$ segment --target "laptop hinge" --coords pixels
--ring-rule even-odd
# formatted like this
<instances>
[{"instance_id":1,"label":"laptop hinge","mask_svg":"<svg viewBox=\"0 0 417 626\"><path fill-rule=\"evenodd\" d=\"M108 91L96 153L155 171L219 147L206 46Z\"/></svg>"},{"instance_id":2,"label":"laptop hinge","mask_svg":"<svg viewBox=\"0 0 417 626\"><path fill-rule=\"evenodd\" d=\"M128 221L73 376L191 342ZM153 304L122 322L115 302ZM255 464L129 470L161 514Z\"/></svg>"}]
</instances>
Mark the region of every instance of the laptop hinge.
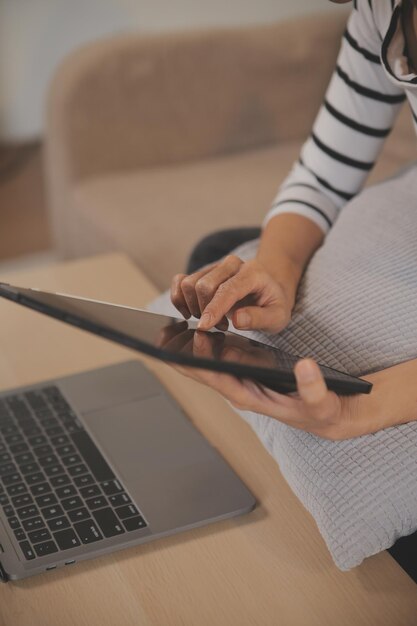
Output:
<instances>
[{"instance_id":1,"label":"laptop hinge","mask_svg":"<svg viewBox=\"0 0 417 626\"><path fill-rule=\"evenodd\" d=\"M0 581L3 582L8 582L9 578L8 574L6 572L3 567L1 561L0 564Z\"/></svg>"}]
</instances>

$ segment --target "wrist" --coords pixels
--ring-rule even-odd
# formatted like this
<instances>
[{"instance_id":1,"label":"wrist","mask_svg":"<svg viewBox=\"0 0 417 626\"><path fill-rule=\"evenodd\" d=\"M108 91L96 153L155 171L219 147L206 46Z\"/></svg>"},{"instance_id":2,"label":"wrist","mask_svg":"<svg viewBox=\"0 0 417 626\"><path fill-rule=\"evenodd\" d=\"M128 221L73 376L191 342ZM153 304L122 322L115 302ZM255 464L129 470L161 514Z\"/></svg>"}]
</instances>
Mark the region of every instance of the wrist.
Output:
<instances>
[{"instance_id":1,"label":"wrist","mask_svg":"<svg viewBox=\"0 0 417 626\"><path fill-rule=\"evenodd\" d=\"M373 432L397 425L417 420L417 392L415 386L415 381L417 373L417 360L412 360L371 374L363 378L374 384L369 396L361 396L361 414L367 425L367 432Z\"/></svg>"},{"instance_id":2,"label":"wrist","mask_svg":"<svg viewBox=\"0 0 417 626\"><path fill-rule=\"evenodd\" d=\"M297 289L303 272L303 267L284 253L276 253L272 257L258 254L256 260L275 282L280 285L284 292L292 309L295 303Z\"/></svg>"}]
</instances>

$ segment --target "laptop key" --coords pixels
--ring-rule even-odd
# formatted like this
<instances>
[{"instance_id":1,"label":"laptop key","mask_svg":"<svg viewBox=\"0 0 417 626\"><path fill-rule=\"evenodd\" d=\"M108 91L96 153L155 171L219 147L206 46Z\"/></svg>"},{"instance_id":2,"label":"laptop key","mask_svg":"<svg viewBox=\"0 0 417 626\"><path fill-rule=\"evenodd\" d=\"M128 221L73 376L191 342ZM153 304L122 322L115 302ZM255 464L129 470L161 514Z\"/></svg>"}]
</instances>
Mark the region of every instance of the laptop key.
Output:
<instances>
[{"instance_id":1,"label":"laptop key","mask_svg":"<svg viewBox=\"0 0 417 626\"><path fill-rule=\"evenodd\" d=\"M39 515L39 511L37 507L34 505L29 505L31 506L22 507L16 510L18 516L22 521L29 518L34 517Z\"/></svg>"},{"instance_id":2,"label":"laptop key","mask_svg":"<svg viewBox=\"0 0 417 626\"><path fill-rule=\"evenodd\" d=\"M141 516L136 516L138 517L133 517L123 520L123 525L125 526L126 530L130 532L132 531L141 529L146 527L147 525L145 521Z\"/></svg>"},{"instance_id":3,"label":"laptop key","mask_svg":"<svg viewBox=\"0 0 417 626\"><path fill-rule=\"evenodd\" d=\"M70 528L65 530L59 531L54 533L54 537L58 545L61 550L66 550L72 548L77 547L81 545L81 543L74 531Z\"/></svg>"},{"instance_id":4,"label":"laptop key","mask_svg":"<svg viewBox=\"0 0 417 626\"><path fill-rule=\"evenodd\" d=\"M82 460L80 456L76 454L71 454L73 455L66 456L62 458L62 463L63 461L64 465L68 467L68 466L77 464L81 463Z\"/></svg>"},{"instance_id":5,"label":"laptop key","mask_svg":"<svg viewBox=\"0 0 417 626\"><path fill-rule=\"evenodd\" d=\"M50 486L47 482L43 482L35 485L32 485L30 488L31 492L35 497L41 495L45 495L43 494L48 493L52 490Z\"/></svg>"},{"instance_id":6,"label":"laptop key","mask_svg":"<svg viewBox=\"0 0 417 626\"><path fill-rule=\"evenodd\" d=\"M12 530L19 528L21 526L20 522L17 517L9 517L8 520L9 526L10 526Z\"/></svg>"},{"instance_id":7,"label":"laptop key","mask_svg":"<svg viewBox=\"0 0 417 626\"><path fill-rule=\"evenodd\" d=\"M109 481L105 481L101 483L101 487L106 495L112 495L114 494L123 492L123 488L117 480L113 480Z\"/></svg>"},{"instance_id":8,"label":"laptop key","mask_svg":"<svg viewBox=\"0 0 417 626\"><path fill-rule=\"evenodd\" d=\"M18 541L21 541L26 539L26 535L23 529L21 528L16 528L18 529L14 530L14 534L15 536Z\"/></svg>"},{"instance_id":9,"label":"laptop key","mask_svg":"<svg viewBox=\"0 0 417 626\"><path fill-rule=\"evenodd\" d=\"M22 522L22 524L25 530L29 532L29 531L36 530L45 526L44 522L41 517L35 517L30 519L29 519Z\"/></svg>"},{"instance_id":10,"label":"laptop key","mask_svg":"<svg viewBox=\"0 0 417 626\"><path fill-rule=\"evenodd\" d=\"M71 510L67 513L69 517L72 522L81 521L89 518L90 514L86 508L82 506L82 508L75 510Z\"/></svg>"},{"instance_id":11,"label":"laptop key","mask_svg":"<svg viewBox=\"0 0 417 626\"><path fill-rule=\"evenodd\" d=\"M0 431L4 437L5 436L14 434L18 434L18 431L19 433L17 426L11 425L10 426L6 426L0 427Z\"/></svg>"},{"instance_id":12,"label":"laptop key","mask_svg":"<svg viewBox=\"0 0 417 626\"><path fill-rule=\"evenodd\" d=\"M29 449L27 445L27 444L24 443L24 439L22 435L18 434L14 434L5 437L6 442L10 447L11 452L16 453L16 449L13 449L15 445L19 445L20 443L21 448L19 448L19 451L24 451Z\"/></svg>"},{"instance_id":13,"label":"laptop key","mask_svg":"<svg viewBox=\"0 0 417 626\"><path fill-rule=\"evenodd\" d=\"M34 531L28 533L28 536L31 542L34 544L51 539L51 535L47 528L43 528L42 529Z\"/></svg>"},{"instance_id":14,"label":"laptop key","mask_svg":"<svg viewBox=\"0 0 417 626\"><path fill-rule=\"evenodd\" d=\"M34 547L36 553L38 557L45 556L54 553L58 551L58 549L54 541L51 541L53 540L38 544L37 543Z\"/></svg>"},{"instance_id":15,"label":"laptop key","mask_svg":"<svg viewBox=\"0 0 417 626\"><path fill-rule=\"evenodd\" d=\"M44 456L39 458L39 462L42 467L44 468L47 466L51 465L55 465L58 463L58 459L55 454L50 454L46 456Z\"/></svg>"},{"instance_id":16,"label":"laptop key","mask_svg":"<svg viewBox=\"0 0 417 626\"><path fill-rule=\"evenodd\" d=\"M9 485L20 482L22 479L21 475L18 473L13 473L2 477L3 484L7 487Z\"/></svg>"},{"instance_id":17,"label":"laptop key","mask_svg":"<svg viewBox=\"0 0 417 626\"><path fill-rule=\"evenodd\" d=\"M25 494L12 497L12 501L13 505L17 508L29 505L33 503L33 499L30 494L27 493Z\"/></svg>"},{"instance_id":18,"label":"laptop key","mask_svg":"<svg viewBox=\"0 0 417 626\"><path fill-rule=\"evenodd\" d=\"M26 476L26 481L29 485L33 485L37 483L41 483L45 481L45 477L43 473L41 472L36 472L36 473Z\"/></svg>"},{"instance_id":19,"label":"laptop key","mask_svg":"<svg viewBox=\"0 0 417 626\"><path fill-rule=\"evenodd\" d=\"M68 497L77 495L77 491L75 487L72 485L66 485L68 486L61 487L56 489L56 494L61 500Z\"/></svg>"},{"instance_id":20,"label":"laptop key","mask_svg":"<svg viewBox=\"0 0 417 626\"><path fill-rule=\"evenodd\" d=\"M82 507L83 503L80 497L76 496L75 496L62 500L62 505L66 511Z\"/></svg>"},{"instance_id":21,"label":"laptop key","mask_svg":"<svg viewBox=\"0 0 417 626\"><path fill-rule=\"evenodd\" d=\"M69 438L65 435L63 434L62 434L52 437L51 438L51 443L56 447L61 446L67 444L71 443L70 442Z\"/></svg>"},{"instance_id":22,"label":"laptop key","mask_svg":"<svg viewBox=\"0 0 417 626\"><path fill-rule=\"evenodd\" d=\"M87 505L90 510L101 508L107 506L107 499L103 496L96 496L98 497L91 498L85 501Z\"/></svg>"},{"instance_id":23,"label":"laptop key","mask_svg":"<svg viewBox=\"0 0 417 626\"><path fill-rule=\"evenodd\" d=\"M63 486L68 484L72 482L69 476L65 474L63 474L59 476L55 476L51 478L51 484L54 488Z\"/></svg>"},{"instance_id":24,"label":"laptop key","mask_svg":"<svg viewBox=\"0 0 417 626\"><path fill-rule=\"evenodd\" d=\"M139 513L137 509L133 504L129 504L129 505L124 506L117 508L116 507L116 512L120 519L124 519L130 517L137 516Z\"/></svg>"},{"instance_id":25,"label":"laptop key","mask_svg":"<svg viewBox=\"0 0 417 626\"><path fill-rule=\"evenodd\" d=\"M55 464L57 465L50 465L46 467L43 468L45 473L50 477L52 476L56 476L61 474L64 473L64 468L59 464Z\"/></svg>"},{"instance_id":26,"label":"laptop key","mask_svg":"<svg viewBox=\"0 0 417 626\"><path fill-rule=\"evenodd\" d=\"M80 493L85 499L88 498L101 495L102 493L100 489L97 485L91 485L89 486L80 488Z\"/></svg>"},{"instance_id":27,"label":"laptop key","mask_svg":"<svg viewBox=\"0 0 417 626\"><path fill-rule=\"evenodd\" d=\"M93 477L91 474L87 474L82 476L78 476L74 478L74 482L78 488L79 487L89 485L95 482Z\"/></svg>"},{"instance_id":28,"label":"laptop key","mask_svg":"<svg viewBox=\"0 0 417 626\"><path fill-rule=\"evenodd\" d=\"M59 426L59 424L58 420L54 417L46 417L41 420L42 426L46 429L57 426Z\"/></svg>"},{"instance_id":29,"label":"laptop key","mask_svg":"<svg viewBox=\"0 0 417 626\"><path fill-rule=\"evenodd\" d=\"M57 517L60 517L65 514L61 506L57 505L51 505L53 506L46 507L41 509L41 511L46 520Z\"/></svg>"},{"instance_id":30,"label":"laptop key","mask_svg":"<svg viewBox=\"0 0 417 626\"><path fill-rule=\"evenodd\" d=\"M3 506L3 510L6 516L9 517L14 516L14 509L10 504L6 504L8 505Z\"/></svg>"},{"instance_id":31,"label":"laptop key","mask_svg":"<svg viewBox=\"0 0 417 626\"><path fill-rule=\"evenodd\" d=\"M4 452L0 453L0 465L11 461L11 456L7 452Z\"/></svg>"},{"instance_id":32,"label":"laptop key","mask_svg":"<svg viewBox=\"0 0 417 626\"><path fill-rule=\"evenodd\" d=\"M21 482L21 483L11 485L7 487L7 493L11 496L17 495L20 494L27 492L27 488L25 484Z\"/></svg>"},{"instance_id":33,"label":"laptop key","mask_svg":"<svg viewBox=\"0 0 417 626\"><path fill-rule=\"evenodd\" d=\"M64 487L60 487L56 490L56 494L61 501L64 498L68 498L71 496L75 496L77 495L77 491L74 485L67 485Z\"/></svg>"},{"instance_id":34,"label":"laptop key","mask_svg":"<svg viewBox=\"0 0 417 626\"><path fill-rule=\"evenodd\" d=\"M34 448L33 453L39 458L53 453L53 450L51 446L47 444Z\"/></svg>"},{"instance_id":35,"label":"laptop key","mask_svg":"<svg viewBox=\"0 0 417 626\"><path fill-rule=\"evenodd\" d=\"M124 506L122 505L128 504L132 501L126 493L119 493L121 494L116 494L109 497L109 502L115 507Z\"/></svg>"},{"instance_id":36,"label":"laptop key","mask_svg":"<svg viewBox=\"0 0 417 626\"><path fill-rule=\"evenodd\" d=\"M65 428L67 433L70 434L76 433L80 431L84 431L84 427L79 423L76 421L64 421L63 424Z\"/></svg>"},{"instance_id":37,"label":"laptop key","mask_svg":"<svg viewBox=\"0 0 417 626\"><path fill-rule=\"evenodd\" d=\"M43 507L50 506L58 503L57 499L53 493L47 493L47 494L36 497L36 502L38 506L42 508Z\"/></svg>"},{"instance_id":38,"label":"laptop key","mask_svg":"<svg viewBox=\"0 0 417 626\"><path fill-rule=\"evenodd\" d=\"M11 462L12 463L7 463L0 466L0 477L2 477L12 473L16 472L17 468L15 464Z\"/></svg>"},{"instance_id":39,"label":"laptop key","mask_svg":"<svg viewBox=\"0 0 417 626\"><path fill-rule=\"evenodd\" d=\"M93 515L99 527L103 534L107 538L122 534L125 532L120 521L118 519L111 508L107 507L96 511L93 511Z\"/></svg>"},{"instance_id":40,"label":"laptop key","mask_svg":"<svg viewBox=\"0 0 417 626\"><path fill-rule=\"evenodd\" d=\"M20 469L23 475L37 473L40 469L39 465L35 462L33 463L29 463L20 467Z\"/></svg>"},{"instance_id":41,"label":"laptop key","mask_svg":"<svg viewBox=\"0 0 417 626\"><path fill-rule=\"evenodd\" d=\"M67 471L68 471L71 476L77 476L82 474L86 474L88 472L88 468L83 464L79 464L81 465L76 465L69 467Z\"/></svg>"},{"instance_id":42,"label":"laptop key","mask_svg":"<svg viewBox=\"0 0 417 626\"><path fill-rule=\"evenodd\" d=\"M3 510L6 516L6 517L10 517L14 516L14 509L10 504L3 506Z\"/></svg>"},{"instance_id":43,"label":"laptop key","mask_svg":"<svg viewBox=\"0 0 417 626\"><path fill-rule=\"evenodd\" d=\"M27 541L23 541L19 543L19 544L24 556L27 560L31 560L35 558L35 554L29 542Z\"/></svg>"},{"instance_id":44,"label":"laptop key","mask_svg":"<svg viewBox=\"0 0 417 626\"><path fill-rule=\"evenodd\" d=\"M84 521L74 523L74 527L77 533L83 544L87 544L103 539L103 537L100 532L93 520L89 519Z\"/></svg>"},{"instance_id":45,"label":"laptop key","mask_svg":"<svg viewBox=\"0 0 417 626\"><path fill-rule=\"evenodd\" d=\"M29 443L32 447L33 448L47 444L47 439L45 436L41 435L37 435L28 439Z\"/></svg>"},{"instance_id":46,"label":"laptop key","mask_svg":"<svg viewBox=\"0 0 417 626\"><path fill-rule=\"evenodd\" d=\"M66 444L68 445L63 445L56 448L56 452L62 457L76 453L76 451L75 447L71 444Z\"/></svg>"},{"instance_id":47,"label":"laptop key","mask_svg":"<svg viewBox=\"0 0 417 626\"><path fill-rule=\"evenodd\" d=\"M54 519L47 520L47 524L50 530L53 531L61 530L69 527L70 526L70 522L67 518L63 516L63 517L54 518Z\"/></svg>"},{"instance_id":48,"label":"laptop key","mask_svg":"<svg viewBox=\"0 0 417 626\"><path fill-rule=\"evenodd\" d=\"M15 462L19 465L23 465L29 463L31 463L35 461L35 459L32 453L30 452L24 452L26 453L19 454L15 456Z\"/></svg>"},{"instance_id":49,"label":"laptop key","mask_svg":"<svg viewBox=\"0 0 417 626\"><path fill-rule=\"evenodd\" d=\"M4 506L5 504L6 506L9 502L9 500L7 494L3 493L5 494L0 495L0 505Z\"/></svg>"}]
</instances>

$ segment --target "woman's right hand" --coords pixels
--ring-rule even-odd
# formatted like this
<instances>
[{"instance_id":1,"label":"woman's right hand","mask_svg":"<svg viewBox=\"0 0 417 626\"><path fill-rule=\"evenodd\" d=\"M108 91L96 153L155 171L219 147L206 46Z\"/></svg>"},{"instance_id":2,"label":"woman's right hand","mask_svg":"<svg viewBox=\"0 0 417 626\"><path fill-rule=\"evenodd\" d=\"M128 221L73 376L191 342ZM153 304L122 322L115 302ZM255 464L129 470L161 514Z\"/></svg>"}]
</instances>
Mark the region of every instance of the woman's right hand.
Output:
<instances>
[{"instance_id":1,"label":"woman's right hand","mask_svg":"<svg viewBox=\"0 0 417 626\"><path fill-rule=\"evenodd\" d=\"M287 280L275 280L257 259L245 262L235 255L229 255L218 262L205 267L191 275L179 274L173 278L171 288L171 301L187 320L191 315L201 319L197 327L202 330L208 330L215 326L224 330L228 327L227 318L231 319L235 327L242 330L257 329L272 332L279 332L289 324L294 303L296 286L290 274Z\"/></svg>"}]
</instances>

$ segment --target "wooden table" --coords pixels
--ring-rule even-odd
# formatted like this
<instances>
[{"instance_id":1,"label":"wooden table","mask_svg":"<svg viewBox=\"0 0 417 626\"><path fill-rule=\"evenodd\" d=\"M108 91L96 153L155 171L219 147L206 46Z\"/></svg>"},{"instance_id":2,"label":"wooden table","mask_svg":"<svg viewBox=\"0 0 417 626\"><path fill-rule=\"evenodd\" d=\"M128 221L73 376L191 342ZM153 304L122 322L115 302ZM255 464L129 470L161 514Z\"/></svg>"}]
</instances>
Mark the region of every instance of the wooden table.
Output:
<instances>
[{"instance_id":1,"label":"wooden table","mask_svg":"<svg viewBox=\"0 0 417 626\"><path fill-rule=\"evenodd\" d=\"M196 425L220 451L258 499L259 507L251 514L134 548L29 579L0 586L0 626L171 626L279 626L413 626L417 624L417 587L386 553L368 559L362 566L348 573L342 573L335 567L312 519L293 494L282 477L277 466L250 429L216 393L179 375L167 366L146 359L147 363L180 402ZM5 389L132 358L132 352L0 299L0 386ZM124 256L112 255L51 266L45 269L0 277L23 286L36 286L134 306L144 306L157 292L149 282Z\"/></svg>"}]
</instances>

